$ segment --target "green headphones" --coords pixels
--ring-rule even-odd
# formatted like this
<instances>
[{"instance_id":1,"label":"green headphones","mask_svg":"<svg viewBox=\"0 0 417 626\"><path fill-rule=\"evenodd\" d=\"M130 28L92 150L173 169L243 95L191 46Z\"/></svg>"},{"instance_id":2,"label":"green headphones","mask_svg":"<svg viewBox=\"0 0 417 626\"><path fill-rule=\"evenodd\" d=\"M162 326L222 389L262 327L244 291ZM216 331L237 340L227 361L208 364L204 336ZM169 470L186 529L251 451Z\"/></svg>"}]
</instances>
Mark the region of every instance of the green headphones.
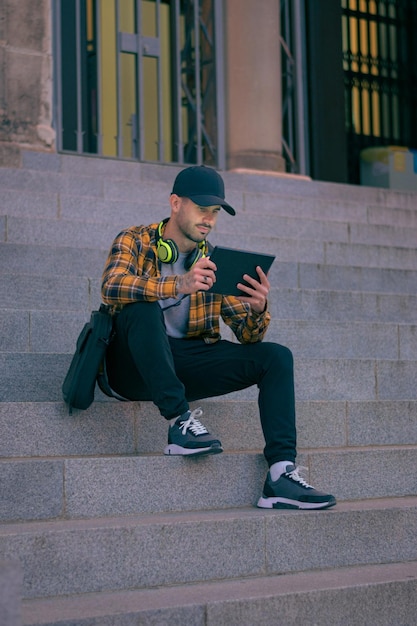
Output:
<instances>
[{"instance_id":1,"label":"green headphones","mask_svg":"<svg viewBox=\"0 0 417 626\"><path fill-rule=\"evenodd\" d=\"M167 218L160 222L157 228L156 235L157 256L162 263L173 264L179 259L179 251L175 242L171 239L163 239L162 230L166 223L168 222L169 218ZM206 249L206 241L204 240L199 242L195 250L194 250L188 255L184 265L187 272L199 259L207 255L205 253Z\"/></svg>"}]
</instances>

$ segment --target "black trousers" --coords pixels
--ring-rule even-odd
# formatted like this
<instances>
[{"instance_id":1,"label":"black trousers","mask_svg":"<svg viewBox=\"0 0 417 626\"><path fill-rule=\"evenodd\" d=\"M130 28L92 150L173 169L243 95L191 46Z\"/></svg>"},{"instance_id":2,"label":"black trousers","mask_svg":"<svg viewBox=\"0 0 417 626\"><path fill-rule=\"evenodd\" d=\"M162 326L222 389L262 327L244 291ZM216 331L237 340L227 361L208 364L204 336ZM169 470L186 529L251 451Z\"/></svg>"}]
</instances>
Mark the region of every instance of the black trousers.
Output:
<instances>
[{"instance_id":1,"label":"black trousers","mask_svg":"<svg viewBox=\"0 0 417 626\"><path fill-rule=\"evenodd\" d=\"M166 419L172 419L188 410L188 402L221 395L256 385L259 389L258 401L261 423L265 440L264 455L269 465L280 460L296 461L296 439L293 358L289 348L270 342L260 342L252 344L241 344L223 340L209 345L200 339L176 339L167 336L162 312L158 303L140 302L125 306L116 319L116 337L110 346L107 356L107 370L111 387L119 394L131 400L152 400Z\"/></svg>"}]
</instances>

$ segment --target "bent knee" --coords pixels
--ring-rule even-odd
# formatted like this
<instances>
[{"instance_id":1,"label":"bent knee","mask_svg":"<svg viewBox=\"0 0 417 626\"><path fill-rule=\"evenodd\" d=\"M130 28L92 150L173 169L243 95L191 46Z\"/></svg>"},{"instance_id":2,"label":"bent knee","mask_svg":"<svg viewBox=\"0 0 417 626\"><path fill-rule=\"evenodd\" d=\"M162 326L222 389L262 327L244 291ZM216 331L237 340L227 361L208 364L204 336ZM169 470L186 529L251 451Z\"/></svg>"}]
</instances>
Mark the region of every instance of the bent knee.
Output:
<instances>
[{"instance_id":1,"label":"bent knee","mask_svg":"<svg viewBox=\"0 0 417 626\"><path fill-rule=\"evenodd\" d=\"M293 368L293 354L291 350L287 347L277 343L267 342L263 344L265 347L265 358L271 359L271 362L275 365L279 365L282 369L282 367Z\"/></svg>"},{"instance_id":2,"label":"bent knee","mask_svg":"<svg viewBox=\"0 0 417 626\"><path fill-rule=\"evenodd\" d=\"M162 311L157 301L147 302L149 301L141 301L125 305L118 316L118 324L123 327L127 328L146 327L148 333L155 326L160 326L163 322L163 316Z\"/></svg>"}]
</instances>

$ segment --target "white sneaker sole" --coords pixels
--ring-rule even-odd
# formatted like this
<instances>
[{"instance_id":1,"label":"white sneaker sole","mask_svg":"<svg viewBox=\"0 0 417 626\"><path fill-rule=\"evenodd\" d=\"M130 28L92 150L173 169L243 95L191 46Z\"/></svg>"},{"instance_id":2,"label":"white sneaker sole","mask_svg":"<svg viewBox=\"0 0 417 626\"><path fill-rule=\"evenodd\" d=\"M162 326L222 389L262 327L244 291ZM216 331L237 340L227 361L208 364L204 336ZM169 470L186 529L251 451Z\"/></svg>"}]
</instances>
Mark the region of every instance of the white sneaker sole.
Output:
<instances>
[{"instance_id":1,"label":"white sneaker sole","mask_svg":"<svg viewBox=\"0 0 417 626\"><path fill-rule=\"evenodd\" d=\"M223 448L219 446L211 446L204 448L185 448L180 446L176 444L168 444L164 450L164 455L179 456L191 456L213 454L218 454L223 452Z\"/></svg>"},{"instance_id":2,"label":"white sneaker sole","mask_svg":"<svg viewBox=\"0 0 417 626\"><path fill-rule=\"evenodd\" d=\"M335 499L325 502L315 502L317 503L302 502L285 498L275 497L265 498L261 497L258 501L257 506L258 508L275 509L287 509L310 510L316 510L329 508L335 505L336 501Z\"/></svg>"}]
</instances>

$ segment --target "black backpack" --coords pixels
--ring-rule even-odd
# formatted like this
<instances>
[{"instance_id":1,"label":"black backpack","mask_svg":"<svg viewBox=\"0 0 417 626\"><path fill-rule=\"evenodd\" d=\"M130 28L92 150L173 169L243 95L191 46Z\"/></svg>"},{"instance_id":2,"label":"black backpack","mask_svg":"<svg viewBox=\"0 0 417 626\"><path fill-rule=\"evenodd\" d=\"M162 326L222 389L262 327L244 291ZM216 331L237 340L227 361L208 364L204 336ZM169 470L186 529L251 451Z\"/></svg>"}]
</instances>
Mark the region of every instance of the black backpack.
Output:
<instances>
[{"instance_id":1,"label":"black backpack","mask_svg":"<svg viewBox=\"0 0 417 626\"><path fill-rule=\"evenodd\" d=\"M113 337L113 319L108 305L102 304L98 310L92 311L90 321L85 324L76 342L76 350L65 378L62 387L63 398L68 405L71 414L73 408L85 410L92 404L97 380L100 373L102 374L106 351ZM108 395L112 395L109 388Z\"/></svg>"}]
</instances>

